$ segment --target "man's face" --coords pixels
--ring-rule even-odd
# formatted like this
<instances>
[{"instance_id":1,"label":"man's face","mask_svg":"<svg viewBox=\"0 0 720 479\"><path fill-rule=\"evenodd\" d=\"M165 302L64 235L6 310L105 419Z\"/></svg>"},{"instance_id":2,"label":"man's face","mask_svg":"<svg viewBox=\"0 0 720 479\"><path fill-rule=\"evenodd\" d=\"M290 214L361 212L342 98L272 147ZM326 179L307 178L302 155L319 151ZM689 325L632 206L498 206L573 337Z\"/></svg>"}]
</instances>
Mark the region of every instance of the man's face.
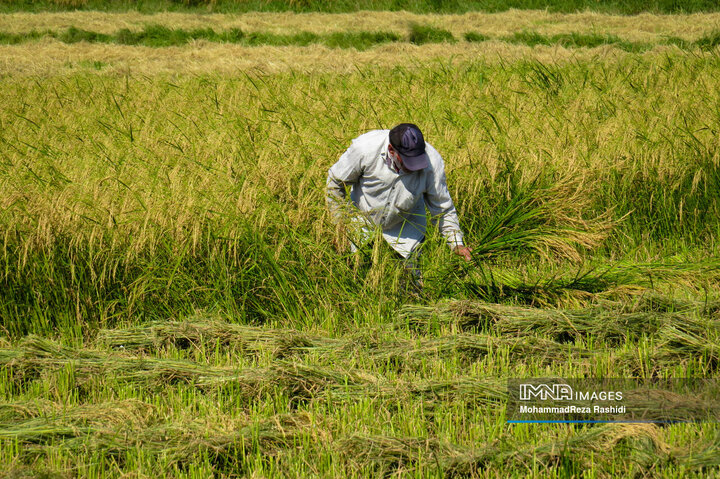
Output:
<instances>
[{"instance_id":1,"label":"man's face","mask_svg":"<svg viewBox=\"0 0 720 479\"><path fill-rule=\"evenodd\" d=\"M395 151L392 145L388 145L388 152L390 157L401 170L406 173L410 172L403 164L402 159L399 154Z\"/></svg>"}]
</instances>

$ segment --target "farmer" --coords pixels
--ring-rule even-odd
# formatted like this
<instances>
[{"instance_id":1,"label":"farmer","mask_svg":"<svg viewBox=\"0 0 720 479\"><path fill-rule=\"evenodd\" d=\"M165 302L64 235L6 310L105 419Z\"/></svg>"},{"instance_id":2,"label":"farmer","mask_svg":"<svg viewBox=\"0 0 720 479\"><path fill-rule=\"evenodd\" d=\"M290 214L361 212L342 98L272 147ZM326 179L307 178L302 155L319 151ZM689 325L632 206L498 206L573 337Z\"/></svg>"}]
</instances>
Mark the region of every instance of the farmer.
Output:
<instances>
[{"instance_id":1,"label":"farmer","mask_svg":"<svg viewBox=\"0 0 720 479\"><path fill-rule=\"evenodd\" d=\"M412 123L402 123L389 130L374 130L357 137L348 149L329 170L326 187L328 206L336 219L342 221L344 215L355 231L351 233L351 247L354 252L371 239L373 227L380 227L385 240L405 261L405 266L418 278L417 261L418 246L424 241L427 221L426 206L453 251L467 261L471 261L471 249L463 244L463 234L460 228L456 211L447 187L442 156L430 144L426 143L419 128ZM346 186L351 186L351 206L346 200Z\"/></svg>"}]
</instances>

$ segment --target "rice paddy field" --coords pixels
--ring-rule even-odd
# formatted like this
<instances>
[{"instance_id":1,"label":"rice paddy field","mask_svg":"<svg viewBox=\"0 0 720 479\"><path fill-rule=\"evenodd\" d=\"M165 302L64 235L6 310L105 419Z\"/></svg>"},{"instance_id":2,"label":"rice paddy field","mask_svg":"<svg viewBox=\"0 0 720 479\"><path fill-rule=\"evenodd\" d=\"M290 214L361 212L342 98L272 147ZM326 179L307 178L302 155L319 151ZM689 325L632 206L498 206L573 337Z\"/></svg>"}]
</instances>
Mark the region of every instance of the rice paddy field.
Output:
<instances>
[{"instance_id":1,"label":"rice paddy field","mask_svg":"<svg viewBox=\"0 0 720 479\"><path fill-rule=\"evenodd\" d=\"M62 11L24 11L20 6L0 15L0 471L8 477L670 477L720 477L720 430L716 422L657 424L507 424L509 378L720 378L720 14L709 12L624 15L588 11L569 13L534 10L452 13L373 11L339 13L71 11L69 2ZM448 182L474 261L467 263L454 255L432 227L422 253L424 288L419 296L402 288L404 270L381 240L356 255L325 207L326 172L359 133L413 121L444 157Z\"/></svg>"}]
</instances>

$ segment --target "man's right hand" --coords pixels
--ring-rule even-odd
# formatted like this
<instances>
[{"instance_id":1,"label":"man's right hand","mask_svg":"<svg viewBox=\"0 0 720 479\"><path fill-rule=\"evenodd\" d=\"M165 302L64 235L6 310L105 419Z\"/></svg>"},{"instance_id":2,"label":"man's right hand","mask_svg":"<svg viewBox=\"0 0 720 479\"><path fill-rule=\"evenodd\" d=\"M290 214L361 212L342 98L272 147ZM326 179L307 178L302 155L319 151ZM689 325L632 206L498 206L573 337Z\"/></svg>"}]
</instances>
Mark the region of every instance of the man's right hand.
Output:
<instances>
[{"instance_id":1,"label":"man's right hand","mask_svg":"<svg viewBox=\"0 0 720 479\"><path fill-rule=\"evenodd\" d=\"M466 262L470 262L472 259L471 251L472 253L472 248L463 245L459 245L454 248L453 251L456 255L463 257Z\"/></svg>"}]
</instances>

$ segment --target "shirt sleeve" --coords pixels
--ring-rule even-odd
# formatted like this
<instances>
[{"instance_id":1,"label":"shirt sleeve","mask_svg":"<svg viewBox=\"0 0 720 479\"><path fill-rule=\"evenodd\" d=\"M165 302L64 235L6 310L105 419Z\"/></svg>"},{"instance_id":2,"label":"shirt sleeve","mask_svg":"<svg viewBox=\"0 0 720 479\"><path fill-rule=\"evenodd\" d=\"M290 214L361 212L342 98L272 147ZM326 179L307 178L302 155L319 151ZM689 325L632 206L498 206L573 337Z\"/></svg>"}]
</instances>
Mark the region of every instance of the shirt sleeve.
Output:
<instances>
[{"instance_id":1,"label":"shirt sleeve","mask_svg":"<svg viewBox=\"0 0 720 479\"><path fill-rule=\"evenodd\" d=\"M329 170L326 185L326 202L331 213L336 220L340 219L343 213L343 209L347 208L346 191L346 187L355 184L361 176L363 171L362 164L362 156L353 140L353 143Z\"/></svg>"},{"instance_id":2,"label":"shirt sleeve","mask_svg":"<svg viewBox=\"0 0 720 479\"><path fill-rule=\"evenodd\" d=\"M454 205L447 187L444 166L441 161L439 168L434 169L429 178L429 184L425 196L426 204L431 215L433 222L437 222L438 227L447 240L448 245L452 248L463 245L463 234L460 228L458 216Z\"/></svg>"}]
</instances>

